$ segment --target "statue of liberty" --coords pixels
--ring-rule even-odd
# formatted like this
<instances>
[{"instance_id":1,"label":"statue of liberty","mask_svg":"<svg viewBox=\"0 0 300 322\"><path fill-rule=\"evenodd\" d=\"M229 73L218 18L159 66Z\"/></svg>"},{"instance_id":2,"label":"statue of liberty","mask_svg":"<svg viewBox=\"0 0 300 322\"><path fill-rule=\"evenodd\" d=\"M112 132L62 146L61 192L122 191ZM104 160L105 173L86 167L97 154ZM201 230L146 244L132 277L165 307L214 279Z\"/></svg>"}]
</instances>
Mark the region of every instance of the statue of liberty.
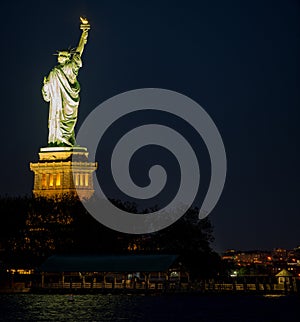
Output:
<instances>
[{"instance_id":1,"label":"statue of liberty","mask_svg":"<svg viewBox=\"0 0 300 322\"><path fill-rule=\"evenodd\" d=\"M78 109L80 99L79 94L80 90L80 86L77 80L78 71L82 66L82 62L81 58L86 42L87 44L88 30L91 28L86 19L80 18L82 23L80 26L82 33L78 46L75 50L64 50L58 51L58 64L51 71L47 77L44 77L44 83L42 89L43 97L45 101L50 103L49 110L48 126L49 130L48 141L48 146L71 147L76 145L74 129L77 121Z\"/></svg>"}]
</instances>

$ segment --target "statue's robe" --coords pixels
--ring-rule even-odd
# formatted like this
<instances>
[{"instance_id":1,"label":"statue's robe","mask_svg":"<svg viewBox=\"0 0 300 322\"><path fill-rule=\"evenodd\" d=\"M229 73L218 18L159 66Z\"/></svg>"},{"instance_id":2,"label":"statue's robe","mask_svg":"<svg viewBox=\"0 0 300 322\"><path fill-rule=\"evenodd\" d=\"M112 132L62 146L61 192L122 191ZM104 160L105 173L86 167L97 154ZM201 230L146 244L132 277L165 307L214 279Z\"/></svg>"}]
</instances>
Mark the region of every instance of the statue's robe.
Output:
<instances>
[{"instance_id":1,"label":"statue's robe","mask_svg":"<svg viewBox=\"0 0 300 322\"><path fill-rule=\"evenodd\" d=\"M74 146L76 143L74 129L76 124L78 112L80 86L77 80L78 71L81 66L82 68L82 62L79 53L75 53L70 60L69 60L63 65L58 65L54 67L47 78L47 80L42 89L43 97L45 101L50 102L48 126L49 130L48 145L61 146Z\"/></svg>"}]
</instances>

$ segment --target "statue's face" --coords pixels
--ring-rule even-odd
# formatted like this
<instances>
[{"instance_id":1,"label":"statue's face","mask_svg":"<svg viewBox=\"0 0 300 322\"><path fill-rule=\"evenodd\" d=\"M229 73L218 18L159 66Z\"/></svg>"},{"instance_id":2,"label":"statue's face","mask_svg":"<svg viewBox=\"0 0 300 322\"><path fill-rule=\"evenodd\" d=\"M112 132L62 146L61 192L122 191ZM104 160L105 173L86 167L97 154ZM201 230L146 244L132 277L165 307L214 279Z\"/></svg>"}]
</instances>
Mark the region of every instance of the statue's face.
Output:
<instances>
[{"instance_id":1,"label":"statue's face","mask_svg":"<svg viewBox=\"0 0 300 322\"><path fill-rule=\"evenodd\" d=\"M68 52L61 51L63 52L59 52L58 57L58 63L63 64L69 59L70 55Z\"/></svg>"}]
</instances>

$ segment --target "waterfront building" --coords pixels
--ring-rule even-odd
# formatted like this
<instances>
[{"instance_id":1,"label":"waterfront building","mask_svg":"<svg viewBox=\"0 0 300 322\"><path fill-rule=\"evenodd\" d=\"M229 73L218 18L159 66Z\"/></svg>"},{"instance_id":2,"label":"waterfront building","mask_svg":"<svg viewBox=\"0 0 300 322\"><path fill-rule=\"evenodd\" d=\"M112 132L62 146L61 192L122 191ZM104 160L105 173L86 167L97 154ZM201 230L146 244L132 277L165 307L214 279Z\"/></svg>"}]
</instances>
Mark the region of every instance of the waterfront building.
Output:
<instances>
[{"instance_id":1,"label":"waterfront building","mask_svg":"<svg viewBox=\"0 0 300 322\"><path fill-rule=\"evenodd\" d=\"M142 290L149 289L163 289L171 287L187 287L189 282L189 274L183 270L181 265L177 262L178 256L174 255L156 254L158 255L57 255L51 256L42 264L39 270L40 274L40 280L36 287L40 289L58 290L59 289L86 289L104 289L138 289Z\"/></svg>"}]
</instances>

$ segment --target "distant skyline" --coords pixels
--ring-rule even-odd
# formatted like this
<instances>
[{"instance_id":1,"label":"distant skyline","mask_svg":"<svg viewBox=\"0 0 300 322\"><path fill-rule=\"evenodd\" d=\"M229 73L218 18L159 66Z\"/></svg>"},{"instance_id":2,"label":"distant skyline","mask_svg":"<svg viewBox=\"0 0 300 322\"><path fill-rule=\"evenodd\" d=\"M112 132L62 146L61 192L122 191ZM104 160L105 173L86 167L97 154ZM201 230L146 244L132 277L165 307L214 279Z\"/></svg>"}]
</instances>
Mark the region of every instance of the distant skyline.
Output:
<instances>
[{"instance_id":1,"label":"distant skyline","mask_svg":"<svg viewBox=\"0 0 300 322\"><path fill-rule=\"evenodd\" d=\"M300 245L299 178L300 36L300 3L295 1L207 2L161 1L122 1L103 2L75 1L57 2L13 2L2 5L2 47L1 54L2 68L1 87L2 125L0 129L2 144L0 195L18 195L31 194L34 174L29 171L29 163L37 161L39 149L47 145L47 129L48 105L42 99L41 90L43 79L56 63L55 50L76 46L80 36L79 15L86 15L91 23L91 29L83 60L83 67L78 77L81 85L81 97L77 130L91 110L107 99L122 92L138 88L152 87L169 89L187 95L201 105L213 119L223 138L228 160L227 178L221 199L209 217L214 226L215 249L221 251L231 248L239 250L286 248L290 249ZM179 127L178 131L186 131L199 156L203 186L195 203L200 203L203 198L209 172L209 163L202 143L185 125L162 117L163 122ZM162 152L162 162L167 165L168 157L163 150L155 153L151 149L135 156L136 168L135 179L143 185L143 162L157 161ZM158 116L153 114L124 120L124 124L116 127L116 131L111 131L111 137L116 139L119 133L140 121L146 122ZM99 176L112 194L115 190L108 181L110 175L102 172L101 164L105 159L110 148L107 141L102 149L98 151L99 163ZM171 187L180 179L170 177Z\"/></svg>"}]
</instances>

